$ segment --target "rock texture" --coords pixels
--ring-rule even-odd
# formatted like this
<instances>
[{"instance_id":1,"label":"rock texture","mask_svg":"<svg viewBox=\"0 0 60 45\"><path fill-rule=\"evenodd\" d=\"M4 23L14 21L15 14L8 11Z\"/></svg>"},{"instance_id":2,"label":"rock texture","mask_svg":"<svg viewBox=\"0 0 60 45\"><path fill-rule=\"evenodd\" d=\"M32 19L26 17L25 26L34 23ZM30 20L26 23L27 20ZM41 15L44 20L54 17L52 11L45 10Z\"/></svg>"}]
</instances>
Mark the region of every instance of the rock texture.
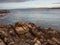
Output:
<instances>
[{"instance_id":1,"label":"rock texture","mask_svg":"<svg viewBox=\"0 0 60 45\"><path fill-rule=\"evenodd\" d=\"M7 24L0 24L0 45L60 45L60 31L58 31L54 29L49 28L45 29L40 27L41 26L37 26L33 23L17 22L16 21L15 25Z\"/></svg>"}]
</instances>

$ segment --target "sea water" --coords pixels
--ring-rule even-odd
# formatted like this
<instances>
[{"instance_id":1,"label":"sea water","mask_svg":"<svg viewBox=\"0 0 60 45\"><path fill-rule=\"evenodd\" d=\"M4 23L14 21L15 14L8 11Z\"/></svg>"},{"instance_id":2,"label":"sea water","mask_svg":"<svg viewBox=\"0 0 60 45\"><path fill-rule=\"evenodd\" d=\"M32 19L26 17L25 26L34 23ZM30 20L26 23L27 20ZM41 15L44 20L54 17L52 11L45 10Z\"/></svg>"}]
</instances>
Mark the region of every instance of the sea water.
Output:
<instances>
[{"instance_id":1,"label":"sea water","mask_svg":"<svg viewBox=\"0 0 60 45\"><path fill-rule=\"evenodd\" d=\"M8 10L11 12L5 15L7 16L3 17L5 16L1 17L0 18L0 24L4 24L9 23L7 24L12 24L18 21L31 22L43 27L47 27L45 28L50 27L57 29L59 29L60 31L60 9L42 9L38 8L40 9L20 9Z\"/></svg>"}]
</instances>

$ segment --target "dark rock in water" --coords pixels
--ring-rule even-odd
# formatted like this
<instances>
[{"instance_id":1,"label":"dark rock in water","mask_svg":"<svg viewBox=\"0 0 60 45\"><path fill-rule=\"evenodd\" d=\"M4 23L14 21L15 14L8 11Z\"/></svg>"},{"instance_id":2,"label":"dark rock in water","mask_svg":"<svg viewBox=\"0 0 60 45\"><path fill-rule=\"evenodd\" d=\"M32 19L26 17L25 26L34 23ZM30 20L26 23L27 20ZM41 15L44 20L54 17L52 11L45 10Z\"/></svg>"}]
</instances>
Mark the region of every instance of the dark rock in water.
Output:
<instances>
[{"instance_id":1,"label":"dark rock in water","mask_svg":"<svg viewBox=\"0 0 60 45\"><path fill-rule=\"evenodd\" d=\"M10 13L10 11L8 10L0 10L0 19L5 19L6 18L8 13Z\"/></svg>"},{"instance_id":2,"label":"dark rock in water","mask_svg":"<svg viewBox=\"0 0 60 45\"><path fill-rule=\"evenodd\" d=\"M37 26L33 23L32 23L19 22L15 23L15 25L7 24L0 24L0 40L1 38L0 44L3 45L60 45L60 31L58 31L54 29L49 28L45 29L41 28L38 26Z\"/></svg>"},{"instance_id":3,"label":"dark rock in water","mask_svg":"<svg viewBox=\"0 0 60 45\"><path fill-rule=\"evenodd\" d=\"M0 14L5 14L10 12L7 10L0 10Z\"/></svg>"}]
</instances>

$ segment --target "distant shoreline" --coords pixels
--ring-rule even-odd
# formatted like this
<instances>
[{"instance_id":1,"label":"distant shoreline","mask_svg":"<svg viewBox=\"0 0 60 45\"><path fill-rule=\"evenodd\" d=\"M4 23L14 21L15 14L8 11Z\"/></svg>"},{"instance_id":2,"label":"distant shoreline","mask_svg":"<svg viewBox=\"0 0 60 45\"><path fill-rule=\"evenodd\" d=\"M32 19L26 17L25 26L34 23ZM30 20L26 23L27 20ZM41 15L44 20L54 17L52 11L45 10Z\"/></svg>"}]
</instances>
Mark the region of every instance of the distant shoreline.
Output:
<instances>
[{"instance_id":1,"label":"distant shoreline","mask_svg":"<svg viewBox=\"0 0 60 45\"><path fill-rule=\"evenodd\" d=\"M8 15L9 11L7 10L0 10L0 19L4 19L7 13Z\"/></svg>"},{"instance_id":2,"label":"distant shoreline","mask_svg":"<svg viewBox=\"0 0 60 45\"><path fill-rule=\"evenodd\" d=\"M0 14L5 14L10 12L7 10L0 10Z\"/></svg>"},{"instance_id":3,"label":"distant shoreline","mask_svg":"<svg viewBox=\"0 0 60 45\"><path fill-rule=\"evenodd\" d=\"M0 9L0 11L3 10L1 11L6 10L8 13L9 11L8 10L20 9L22 10L23 9L60 9L60 7L54 7L50 8L20 8L8 9Z\"/></svg>"}]
</instances>

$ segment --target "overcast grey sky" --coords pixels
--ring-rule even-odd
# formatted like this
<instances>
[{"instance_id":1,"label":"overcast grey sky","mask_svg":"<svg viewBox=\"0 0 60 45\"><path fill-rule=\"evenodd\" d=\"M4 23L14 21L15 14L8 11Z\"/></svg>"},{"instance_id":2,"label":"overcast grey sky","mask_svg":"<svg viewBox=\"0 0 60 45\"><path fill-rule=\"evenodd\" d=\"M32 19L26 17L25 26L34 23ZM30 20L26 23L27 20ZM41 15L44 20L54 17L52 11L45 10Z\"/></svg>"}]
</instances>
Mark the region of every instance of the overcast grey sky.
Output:
<instances>
[{"instance_id":1,"label":"overcast grey sky","mask_svg":"<svg viewBox=\"0 0 60 45\"><path fill-rule=\"evenodd\" d=\"M60 4L52 4L55 3L60 3L60 0L9 0L11 1L7 0L6 1L2 0L3 1L0 0L0 2L4 2L4 3L0 3L0 9L8 9L21 8L35 8L46 7L50 7L48 8L53 7L58 7L59 6L60 8ZM6 3L8 1L10 3ZM17 1L18 1L18 2L17 3ZM22 2L21 3L21 1L22 1ZM24 1L25 1L25 2L24 3Z\"/></svg>"},{"instance_id":2,"label":"overcast grey sky","mask_svg":"<svg viewBox=\"0 0 60 45\"><path fill-rule=\"evenodd\" d=\"M56 1L60 2L60 0L0 0L0 2L19 2L30 1L35 1L46 2L58 2Z\"/></svg>"},{"instance_id":3,"label":"overcast grey sky","mask_svg":"<svg viewBox=\"0 0 60 45\"><path fill-rule=\"evenodd\" d=\"M20 2L29 1L31 0L0 0L0 2Z\"/></svg>"}]
</instances>

